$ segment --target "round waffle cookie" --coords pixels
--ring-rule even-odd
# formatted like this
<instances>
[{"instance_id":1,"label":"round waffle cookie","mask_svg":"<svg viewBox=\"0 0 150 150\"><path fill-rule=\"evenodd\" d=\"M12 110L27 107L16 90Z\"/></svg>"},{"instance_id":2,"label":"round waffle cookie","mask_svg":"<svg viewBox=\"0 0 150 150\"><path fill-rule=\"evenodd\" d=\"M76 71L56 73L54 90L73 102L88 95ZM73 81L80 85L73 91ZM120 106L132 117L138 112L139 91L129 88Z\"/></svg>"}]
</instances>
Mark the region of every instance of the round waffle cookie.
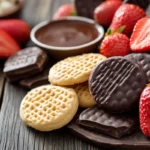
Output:
<instances>
[{"instance_id":1,"label":"round waffle cookie","mask_svg":"<svg viewBox=\"0 0 150 150\"><path fill-rule=\"evenodd\" d=\"M112 112L113 113L119 113L128 111L132 109L136 106L137 106L139 101L140 95L146 85L147 81L144 73L143 72L137 65L130 61L122 57L113 57L104 61L98 65L97 66L94 70L90 77L89 82L89 88L92 95L96 101L99 107L101 107L108 111Z\"/></svg>"},{"instance_id":2,"label":"round waffle cookie","mask_svg":"<svg viewBox=\"0 0 150 150\"><path fill-rule=\"evenodd\" d=\"M150 54L146 53L134 53L130 54L124 57L138 64L141 69L143 70L147 77L149 82L150 82Z\"/></svg>"},{"instance_id":3,"label":"round waffle cookie","mask_svg":"<svg viewBox=\"0 0 150 150\"><path fill-rule=\"evenodd\" d=\"M20 115L25 124L37 130L44 131L49 131L57 129L62 127L70 122L76 113L78 108L78 99L76 93L73 89L69 88L60 87L51 85L45 85L47 86L42 86L34 89L29 92L25 97L21 103L20 110Z\"/></svg>"},{"instance_id":4,"label":"round waffle cookie","mask_svg":"<svg viewBox=\"0 0 150 150\"><path fill-rule=\"evenodd\" d=\"M76 92L78 96L79 102L79 106L83 108L88 108L94 106L96 103L92 96L91 95L89 91L88 84L88 82L86 82L76 85L73 87Z\"/></svg>"},{"instance_id":5,"label":"round waffle cookie","mask_svg":"<svg viewBox=\"0 0 150 150\"><path fill-rule=\"evenodd\" d=\"M89 54L85 54L72 57L67 58L57 63L50 69L49 76L49 81L54 85L67 86L82 83L88 80L90 75L90 74L96 65L106 59L106 57L102 55L98 54L90 53Z\"/></svg>"}]
</instances>

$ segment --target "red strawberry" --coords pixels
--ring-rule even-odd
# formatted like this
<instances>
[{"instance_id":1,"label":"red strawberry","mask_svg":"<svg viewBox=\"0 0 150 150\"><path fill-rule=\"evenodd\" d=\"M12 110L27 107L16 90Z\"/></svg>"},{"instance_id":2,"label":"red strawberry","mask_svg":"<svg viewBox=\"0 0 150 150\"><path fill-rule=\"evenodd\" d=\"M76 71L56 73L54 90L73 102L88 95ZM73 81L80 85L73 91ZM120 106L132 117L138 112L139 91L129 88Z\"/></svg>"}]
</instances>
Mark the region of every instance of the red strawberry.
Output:
<instances>
[{"instance_id":1,"label":"red strawberry","mask_svg":"<svg viewBox=\"0 0 150 150\"><path fill-rule=\"evenodd\" d=\"M145 136L146 136L150 137L150 86L148 85L143 91L140 98L140 107L139 105L140 113L140 125L141 129Z\"/></svg>"},{"instance_id":2,"label":"red strawberry","mask_svg":"<svg viewBox=\"0 0 150 150\"><path fill-rule=\"evenodd\" d=\"M118 0L108 0L110 1L105 1L99 5L99 6L95 8L94 13L94 19L100 24L108 27L111 23L114 15L116 11L120 6L122 3L122 1Z\"/></svg>"},{"instance_id":3,"label":"red strawberry","mask_svg":"<svg viewBox=\"0 0 150 150\"><path fill-rule=\"evenodd\" d=\"M30 28L28 24L22 20L18 19L4 19L2 20L1 18L0 23L0 28L4 30L10 34L14 39L20 43L23 43L29 40L30 38Z\"/></svg>"},{"instance_id":4,"label":"red strawberry","mask_svg":"<svg viewBox=\"0 0 150 150\"><path fill-rule=\"evenodd\" d=\"M150 39L150 17L145 17L141 19L136 23L136 24L134 28L134 30L131 36L130 42L131 50L134 52L143 52L150 51L150 41L149 43Z\"/></svg>"},{"instance_id":5,"label":"red strawberry","mask_svg":"<svg viewBox=\"0 0 150 150\"><path fill-rule=\"evenodd\" d=\"M53 17L53 19L60 19L68 16L72 16L76 14L74 5L72 4L65 4L61 6L60 6L56 12L55 13Z\"/></svg>"},{"instance_id":6,"label":"red strawberry","mask_svg":"<svg viewBox=\"0 0 150 150\"><path fill-rule=\"evenodd\" d=\"M115 31L121 26L126 26L126 27L123 33L124 33L128 36L130 36L133 30L134 26L138 20L145 16L146 16L146 15L143 9L135 5L131 4L124 4L120 6L116 12L113 18L110 28L111 29Z\"/></svg>"},{"instance_id":7,"label":"red strawberry","mask_svg":"<svg viewBox=\"0 0 150 150\"><path fill-rule=\"evenodd\" d=\"M1 29L0 30L0 58L6 58L14 54L18 51L20 50L20 46L18 44L8 33Z\"/></svg>"},{"instance_id":8,"label":"red strawberry","mask_svg":"<svg viewBox=\"0 0 150 150\"><path fill-rule=\"evenodd\" d=\"M107 57L118 56L124 56L128 54L129 54L130 50L129 45L129 38L127 36L120 33L114 33L105 37L101 44L100 51L101 54Z\"/></svg>"}]
</instances>

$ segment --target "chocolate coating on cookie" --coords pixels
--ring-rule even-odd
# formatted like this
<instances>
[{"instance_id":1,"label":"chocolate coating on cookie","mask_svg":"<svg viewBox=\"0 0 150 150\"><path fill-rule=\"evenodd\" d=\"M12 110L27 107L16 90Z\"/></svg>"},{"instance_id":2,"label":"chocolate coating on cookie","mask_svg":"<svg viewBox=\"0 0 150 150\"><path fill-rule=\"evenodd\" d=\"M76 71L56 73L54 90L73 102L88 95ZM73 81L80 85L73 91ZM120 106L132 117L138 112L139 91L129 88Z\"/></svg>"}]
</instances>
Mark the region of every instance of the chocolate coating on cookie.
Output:
<instances>
[{"instance_id":1,"label":"chocolate coating on cookie","mask_svg":"<svg viewBox=\"0 0 150 150\"><path fill-rule=\"evenodd\" d=\"M92 95L96 101L99 107L101 107L110 112L115 113L119 113L129 111L138 105L139 100L141 93L146 85L147 81L144 73L143 72L137 65L130 61L122 57L113 57L108 59L97 65L90 77L89 82L89 88Z\"/></svg>"},{"instance_id":2,"label":"chocolate coating on cookie","mask_svg":"<svg viewBox=\"0 0 150 150\"><path fill-rule=\"evenodd\" d=\"M124 57L128 59L130 59L128 60L135 62L133 63L137 63L142 70L143 70L146 75L149 82L150 82L150 54L146 53L133 53L131 54L130 54Z\"/></svg>"}]
</instances>

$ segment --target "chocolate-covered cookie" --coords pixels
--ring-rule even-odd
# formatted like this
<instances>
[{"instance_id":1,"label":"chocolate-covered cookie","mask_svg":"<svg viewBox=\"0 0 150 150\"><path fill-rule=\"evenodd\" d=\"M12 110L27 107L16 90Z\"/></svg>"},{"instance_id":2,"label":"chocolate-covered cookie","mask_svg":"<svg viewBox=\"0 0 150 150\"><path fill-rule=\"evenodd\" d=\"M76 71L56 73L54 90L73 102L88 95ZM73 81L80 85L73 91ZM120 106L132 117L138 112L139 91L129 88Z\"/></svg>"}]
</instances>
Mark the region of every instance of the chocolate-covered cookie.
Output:
<instances>
[{"instance_id":1,"label":"chocolate-covered cookie","mask_svg":"<svg viewBox=\"0 0 150 150\"><path fill-rule=\"evenodd\" d=\"M116 114L108 113L108 112L101 109L96 106L95 107L86 109L86 110L81 113L79 117L79 124L89 129L90 130L103 133L110 136L117 138L120 138L125 135L132 133L137 129L139 128L138 114L134 113Z\"/></svg>"},{"instance_id":2,"label":"chocolate-covered cookie","mask_svg":"<svg viewBox=\"0 0 150 150\"><path fill-rule=\"evenodd\" d=\"M89 82L89 88L92 95L96 101L99 107L100 107L110 112L115 113L119 113L129 111L138 105L141 93L146 85L147 82L146 77L142 70L140 69L138 65L122 57L113 57L108 59L97 65L90 77Z\"/></svg>"},{"instance_id":3,"label":"chocolate-covered cookie","mask_svg":"<svg viewBox=\"0 0 150 150\"><path fill-rule=\"evenodd\" d=\"M14 55L9 58L8 59L5 64L4 66L4 70L3 71L6 75L10 81L17 81L21 79L23 79L30 76L35 74L41 72L46 64L47 60L48 60L48 56L47 55L44 51L37 47L29 47L27 48L22 50L18 52Z\"/></svg>"},{"instance_id":4,"label":"chocolate-covered cookie","mask_svg":"<svg viewBox=\"0 0 150 150\"><path fill-rule=\"evenodd\" d=\"M94 10L95 8L103 2L105 1L103 0L75 0L75 5L77 13L79 16L85 16L83 17L93 18Z\"/></svg>"},{"instance_id":5,"label":"chocolate-covered cookie","mask_svg":"<svg viewBox=\"0 0 150 150\"><path fill-rule=\"evenodd\" d=\"M150 82L150 54L146 53L134 53L130 54L124 57L130 60L130 61L134 61L133 62L138 64L139 66L145 73L149 82Z\"/></svg>"}]
</instances>

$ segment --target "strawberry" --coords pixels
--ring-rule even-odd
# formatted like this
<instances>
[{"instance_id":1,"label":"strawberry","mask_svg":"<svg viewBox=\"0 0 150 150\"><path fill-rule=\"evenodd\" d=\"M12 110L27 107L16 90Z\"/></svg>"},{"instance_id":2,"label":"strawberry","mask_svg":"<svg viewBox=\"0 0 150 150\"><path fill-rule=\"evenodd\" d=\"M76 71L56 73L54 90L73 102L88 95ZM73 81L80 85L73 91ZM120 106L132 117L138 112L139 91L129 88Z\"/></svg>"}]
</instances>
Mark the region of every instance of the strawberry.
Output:
<instances>
[{"instance_id":1,"label":"strawberry","mask_svg":"<svg viewBox=\"0 0 150 150\"><path fill-rule=\"evenodd\" d=\"M150 25L150 17L145 17L141 19L140 19L136 24L134 28L133 32L131 36L130 41L131 50L134 52L143 52L150 51L150 27L149 29Z\"/></svg>"},{"instance_id":2,"label":"strawberry","mask_svg":"<svg viewBox=\"0 0 150 150\"><path fill-rule=\"evenodd\" d=\"M0 58L6 58L14 54L18 51L20 50L20 46L18 44L8 33L1 29L0 30Z\"/></svg>"},{"instance_id":3,"label":"strawberry","mask_svg":"<svg viewBox=\"0 0 150 150\"><path fill-rule=\"evenodd\" d=\"M110 26L110 30L111 29L115 31L121 26L126 26L126 27L123 33L127 35L128 36L130 36L133 30L134 26L138 20L146 16L146 15L143 9L135 5L131 4L124 4L120 6L116 12L113 18L112 22Z\"/></svg>"},{"instance_id":4,"label":"strawberry","mask_svg":"<svg viewBox=\"0 0 150 150\"><path fill-rule=\"evenodd\" d=\"M75 8L73 4L65 4L61 6L60 6L56 12L55 13L53 17L53 19L60 19L68 16L72 16L76 15L76 13Z\"/></svg>"},{"instance_id":5,"label":"strawberry","mask_svg":"<svg viewBox=\"0 0 150 150\"><path fill-rule=\"evenodd\" d=\"M23 43L29 40L30 38L30 28L28 24L22 20L18 19L1 19L0 22L0 28L4 30L10 34L14 39L20 43Z\"/></svg>"},{"instance_id":6,"label":"strawberry","mask_svg":"<svg viewBox=\"0 0 150 150\"><path fill-rule=\"evenodd\" d=\"M107 57L118 56L124 56L128 54L129 54L130 50L129 43L129 38L125 35L117 32L115 33L111 33L112 32L111 30L105 35L107 35L103 40L100 47L100 53L105 56ZM121 29L120 32L124 31L123 30L123 28L119 28ZM109 33L110 32L110 35Z\"/></svg>"},{"instance_id":7,"label":"strawberry","mask_svg":"<svg viewBox=\"0 0 150 150\"><path fill-rule=\"evenodd\" d=\"M140 98L139 113L140 111L140 125L141 129L145 136L146 136L150 137L150 86L148 85L143 91Z\"/></svg>"},{"instance_id":8,"label":"strawberry","mask_svg":"<svg viewBox=\"0 0 150 150\"><path fill-rule=\"evenodd\" d=\"M94 17L95 21L102 25L106 26L108 27L111 23L114 15L116 11L120 6L122 3L122 1L118 0L108 0L110 1L105 1L99 5L99 6L95 8L94 13Z\"/></svg>"}]
</instances>

